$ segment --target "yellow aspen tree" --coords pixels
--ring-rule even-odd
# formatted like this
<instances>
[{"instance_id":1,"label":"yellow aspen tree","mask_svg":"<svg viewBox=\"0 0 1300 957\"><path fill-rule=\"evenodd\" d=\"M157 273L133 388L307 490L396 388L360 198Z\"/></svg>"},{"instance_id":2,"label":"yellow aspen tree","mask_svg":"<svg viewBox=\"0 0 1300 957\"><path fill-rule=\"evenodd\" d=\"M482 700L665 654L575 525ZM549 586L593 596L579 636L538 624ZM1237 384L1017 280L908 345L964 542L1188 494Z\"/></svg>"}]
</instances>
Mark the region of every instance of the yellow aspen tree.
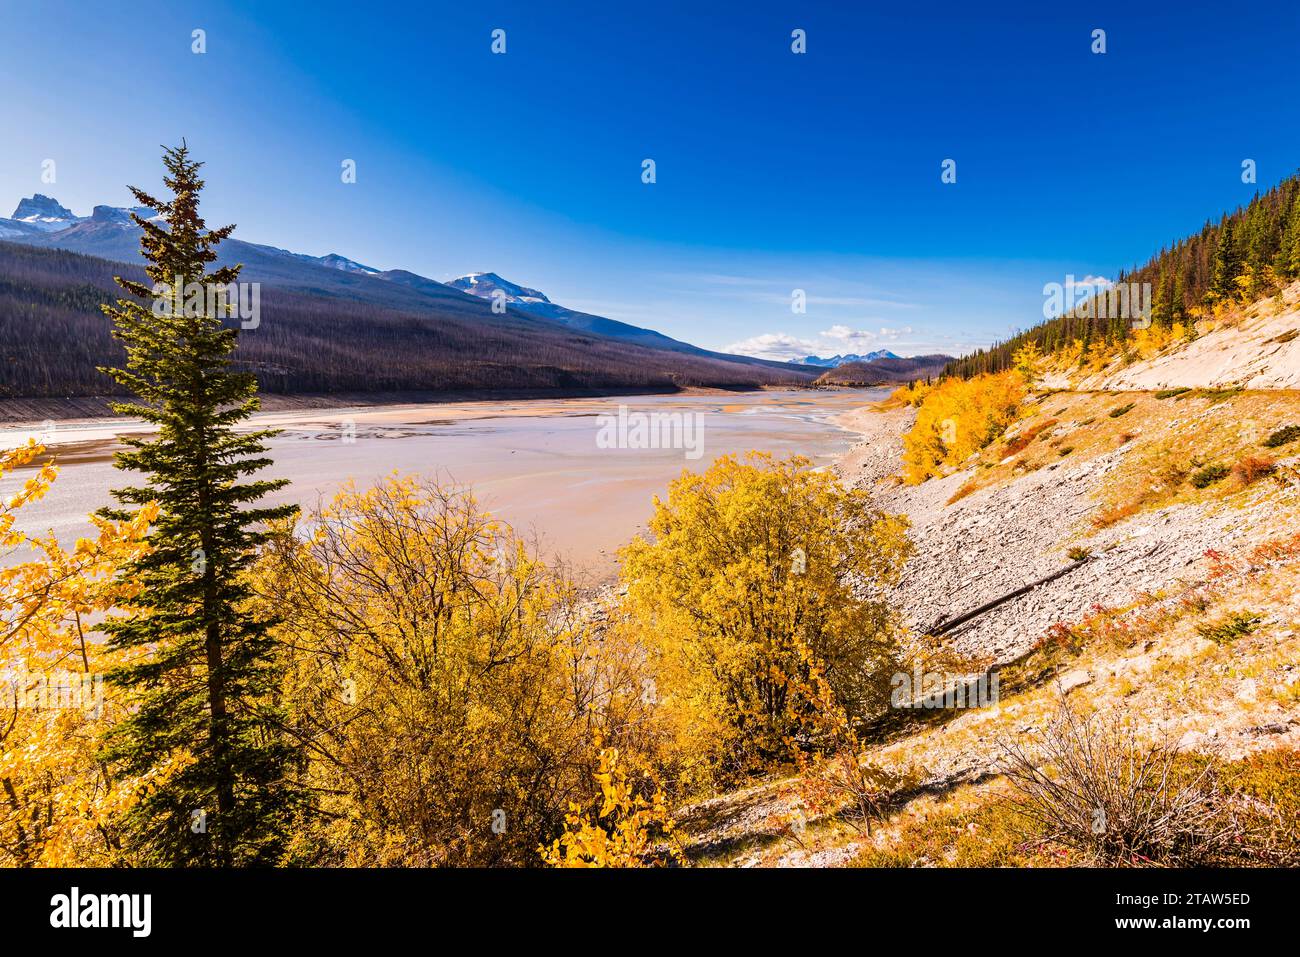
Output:
<instances>
[{"instance_id":1,"label":"yellow aspen tree","mask_svg":"<svg viewBox=\"0 0 1300 957\"><path fill-rule=\"evenodd\" d=\"M19 510L47 494L58 473L52 461L37 464L44 448L34 442L0 454L0 483L24 471L32 471L17 490L0 500L0 555L7 563L0 571L0 864L11 866L93 866L130 861L130 848L122 846L119 824L123 813L152 782L139 779L114 779L98 756L100 733L126 704L103 679L118 657L92 636L94 621L130 596L134 586L117 578L118 569L144 552L144 537L157 509L149 503L124 522L91 517L95 533L65 550L52 535L36 537L18 528Z\"/></svg>"}]
</instances>

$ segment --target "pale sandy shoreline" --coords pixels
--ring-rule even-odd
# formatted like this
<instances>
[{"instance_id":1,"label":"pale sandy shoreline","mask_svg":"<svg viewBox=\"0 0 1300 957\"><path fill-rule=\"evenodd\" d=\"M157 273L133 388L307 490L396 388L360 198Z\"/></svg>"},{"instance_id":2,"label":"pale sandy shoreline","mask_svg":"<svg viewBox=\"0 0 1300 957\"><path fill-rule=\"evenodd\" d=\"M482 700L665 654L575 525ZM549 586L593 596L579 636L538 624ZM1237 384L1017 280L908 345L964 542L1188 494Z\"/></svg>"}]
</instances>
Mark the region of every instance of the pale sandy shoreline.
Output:
<instances>
[{"instance_id":1,"label":"pale sandy shoreline","mask_svg":"<svg viewBox=\"0 0 1300 957\"><path fill-rule=\"evenodd\" d=\"M754 397L773 390L735 391L691 388L672 393L622 393L575 396L547 396L508 398L478 398L455 401L417 402L322 406L265 410L249 419L248 429L282 429L337 428L351 423L357 427L398 424L420 425L509 416L523 418L573 412L594 414L607 408L611 401L635 402L694 397ZM35 440L51 448L110 441L126 435L150 434L154 428L141 420L116 415L61 419L0 421L0 451ZM829 420L839 425L837 415Z\"/></svg>"},{"instance_id":2,"label":"pale sandy shoreline","mask_svg":"<svg viewBox=\"0 0 1300 957\"><path fill-rule=\"evenodd\" d=\"M506 403L532 404L578 400L643 399L679 396L754 396L769 392L803 391L798 385L785 388L767 387L739 390L691 386L669 391L585 389L577 390L499 390L457 393L346 393L290 395L260 394L262 409L258 416L288 416L328 416L340 413L459 407L471 408ZM0 398L0 433L17 430L36 433L52 423L57 427L88 429L100 425L120 425L116 435L129 431L133 420L112 414L108 408L109 401L127 401L130 397L87 396L64 398Z\"/></svg>"}]
</instances>

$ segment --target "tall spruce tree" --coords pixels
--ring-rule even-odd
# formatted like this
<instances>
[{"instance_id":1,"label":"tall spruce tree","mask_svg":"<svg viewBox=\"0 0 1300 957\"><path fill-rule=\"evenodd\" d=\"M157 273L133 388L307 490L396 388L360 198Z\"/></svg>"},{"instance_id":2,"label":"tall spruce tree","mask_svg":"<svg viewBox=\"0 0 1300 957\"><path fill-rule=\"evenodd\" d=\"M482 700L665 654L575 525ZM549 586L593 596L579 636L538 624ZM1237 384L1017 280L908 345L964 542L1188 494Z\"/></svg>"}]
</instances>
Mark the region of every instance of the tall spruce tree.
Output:
<instances>
[{"instance_id":1,"label":"tall spruce tree","mask_svg":"<svg viewBox=\"0 0 1300 957\"><path fill-rule=\"evenodd\" d=\"M1226 217L1220 225L1218 240L1214 256L1212 276L1209 290L1213 297L1226 300L1233 299L1237 291L1235 280L1240 275L1242 267L1242 259L1240 247L1236 233L1236 226L1233 217Z\"/></svg>"},{"instance_id":2,"label":"tall spruce tree","mask_svg":"<svg viewBox=\"0 0 1300 957\"><path fill-rule=\"evenodd\" d=\"M1276 264L1279 274L1287 279L1300 278L1300 191L1297 191L1295 198L1284 221L1282 236L1276 258Z\"/></svg>"},{"instance_id":3,"label":"tall spruce tree","mask_svg":"<svg viewBox=\"0 0 1300 957\"><path fill-rule=\"evenodd\" d=\"M206 293L236 282L239 266L206 270L233 226L208 231L199 215L200 167L184 144L164 152L165 184L174 196L165 203L132 186L137 202L161 214L161 222L132 215L144 232L141 243L152 287L120 277L116 281L134 298L103 307L126 351L125 368L106 370L137 399L113 405L118 414L140 417L157 428L155 438L125 439L116 466L145 474L144 484L113 490L124 507L157 500L161 511L149 538L153 549L123 573L141 589L126 614L104 625L112 645L130 652L133 663L114 672L109 679L128 689L139 708L108 733L104 755L126 774L151 775L151 783L130 816L140 858L157 864L227 866L273 862L278 855L288 807L282 772L288 753L271 702L277 679L269 623L250 616L246 572L267 521L293 514L294 507L257 507L256 502L286 482L248 478L270 464L264 442L273 432L236 430L259 407L254 376L230 368L237 332L224 307ZM104 509L105 516L122 517L128 509Z\"/></svg>"}]
</instances>

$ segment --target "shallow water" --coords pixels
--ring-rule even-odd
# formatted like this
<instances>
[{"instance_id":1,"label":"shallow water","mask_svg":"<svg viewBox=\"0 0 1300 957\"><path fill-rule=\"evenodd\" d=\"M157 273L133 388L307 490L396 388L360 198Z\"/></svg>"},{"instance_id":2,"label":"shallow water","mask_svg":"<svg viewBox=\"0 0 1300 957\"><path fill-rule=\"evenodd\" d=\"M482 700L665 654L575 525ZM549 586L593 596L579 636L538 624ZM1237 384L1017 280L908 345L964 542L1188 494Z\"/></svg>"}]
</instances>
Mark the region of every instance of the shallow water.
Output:
<instances>
[{"instance_id":1,"label":"shallow water","mask_svg":"<svg viewBox=\"0 0 1300 957\"><path fill-rule=\"evenodd\" d=\"M482 505L524 535L535 536L546 554L562 556L581 577L593 581L607 580L614 572L615 551L645 526L653 501L682 470L703 471L715 457L758 449L781 455L800 453L827 465L857 438L830 419L884 395L885 389L846 392L783 392L506 401L275 413L259 416L259 423L285 429L271 444L275 476L290 478L290 486L268 498L273 502L289 501L309 509L351 477L362 487L390 472L417 473L472 487ZM49 496L22 509L21 527L33 533L50 529L66 544L90 530L85 515L110 502L109 488L131 482L134 477L114 470L109 453L118 445L99 423L70 424L55 428L60 475ZM692 416L677 448L601 447L602 416L618 417L620 405L630 413L679 413ZM134 432L136 425L124 423L112 426L118 432ZM4 484L12 486L24 476L19 472ZM637 442L635 428L624 437Z\"/></svg>"}]
</instances>

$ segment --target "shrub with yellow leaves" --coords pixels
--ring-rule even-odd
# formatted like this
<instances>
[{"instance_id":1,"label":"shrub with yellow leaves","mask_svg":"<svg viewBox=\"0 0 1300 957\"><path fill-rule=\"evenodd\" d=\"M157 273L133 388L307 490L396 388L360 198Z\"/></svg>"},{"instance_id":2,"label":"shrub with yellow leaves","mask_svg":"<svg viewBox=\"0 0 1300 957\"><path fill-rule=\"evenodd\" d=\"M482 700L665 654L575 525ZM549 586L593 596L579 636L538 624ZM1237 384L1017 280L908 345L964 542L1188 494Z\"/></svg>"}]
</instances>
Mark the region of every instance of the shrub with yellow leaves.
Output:
<instances>
[{"instance_id":1,"label":"shrub with yellow leaves","mask_svg":"<svg viewBox=\"0 0 1300 957\"><path fill-rule=\"evenodd\" d=\"M599 809L587 814L581 804L573 802L566 817L566 831L550 845L537 848L543 860L548 866L574 868L663 866L669 863L680 865L685 861L674 831L676 824L669 814L663 790L657 787L648 797L636 792L624 767L620 766L618 749L602 748L599 755L599 767L593 777L600 789Z\"/></svg>"},{"instance_id":2,"label":"shrub with yellow leaves","mask_svg":"<svg viewBox=\"0 0 1300 957\"><path fill-rule=\"evenodd\" d=\"M881 589L896 581L910 548L905 519L880 513L863 490L848 489L802 456L778 461L771 454L751 453L748 458L721 457L704 474L685 473L670 485L667 501L656 498L647 538L638 538L623 551L622 581L626 587L625 621L650 654L659 696L653 719L670 742L669 752L692 755L691 785L718 785L793 760L798 753L827 746L826 714L838 708L853 716L872 712L886 697L897 624L894 612L881 596Z\"/></svg>"},{"instance_id":3,"label":"shrub with yellow leaves","mask_svg":"<svg viewBox=\"0 0 1300 957\"><path fill-rule=\"evenodd\" d=\"M1013 354L1013 367L1021 376L1028 385L1032 387L1038 379L1045 364L1045 359L1036 342L1028 341Z\"/></svg>"},{"instance_id":4,"label":"shrub with yellow leaves","mask_svg":"<svg viewBox=\"0 0 1300 957\"><path fill-rule=\"evenodd\" d=\"M899 387L891 393L888 402L892 404L905 404L912 407L919 407L928 393L933 387L920 380L916 380L907 385Z\"/></svg>"},{"instance_id":5,"label":"shrub with yellow leaves","mask_svg":"<svg viewBox=\"0 0 1300 957\"><path fill-rule=\"evenodd\" d=\"M97 757L100 734L129 704L103 678L120 657L88 637L94 619L131 596L132 584L117 579L117 571L147 548L144 539L157 508L144 506L130 521L117 523L92 516L96 536L79 540L69 552L53 536L33 537L17 528L18 510L45 495L58 474L52 461L35 465L44 448L31 441L21 448L0 452L0 481L20 469L35 468L18 491L0 501L0 557L13 560L24 545L34 553L30 560L15 561L0 570L0 866L82 866L130 863L130 850L120 840L120 820L150 781L114 777Z\"/></svg>"},{"instance_id":6,"label":"shrub with yellow leaves","mask_svg":"<svg viewBox=\"0 0 1300 957\"><path fill-rule=\"evenodd\" d=\"M1015 420L1026 391L1025 379L1018 371L980 375L970 379L946 378L927 392L919 407L914 425L904 437L904 478L910 484L918 484L948 468L955 467L989 444Z\"/></svg>"},{"instance_id":7,"label":"shrub with yellow leaves","mask_svg":"<svg viewBox=\"0 0 1300 957\"><path fill-rule=\"evenodd\" d=\"M279 535L257 569L258 588L281 620L276 633L290 659L285 697L303 762L299 785L317 798L305 813L291 859L316 864L432 866L536 863L536 847L562 831L569 802L592 794L593 735L618 740L620 724L633 722L644 707L638 665L595 639L572 584L544 565L508 528L493 520L462 490L396 475L364 492L348 486L295 537Z\"/></svg>"}]
</instances>

